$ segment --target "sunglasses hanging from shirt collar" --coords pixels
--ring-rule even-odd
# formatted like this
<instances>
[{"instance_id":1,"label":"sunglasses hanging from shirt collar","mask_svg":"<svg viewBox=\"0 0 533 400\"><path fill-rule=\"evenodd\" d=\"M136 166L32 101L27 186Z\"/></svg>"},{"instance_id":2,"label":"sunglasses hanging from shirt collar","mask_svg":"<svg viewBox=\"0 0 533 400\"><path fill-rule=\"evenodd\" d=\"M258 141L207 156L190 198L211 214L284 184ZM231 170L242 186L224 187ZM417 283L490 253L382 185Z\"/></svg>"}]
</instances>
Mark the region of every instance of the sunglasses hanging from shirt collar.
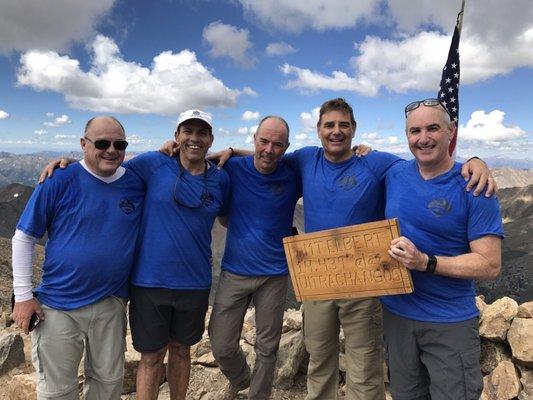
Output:
<instances>
[{"instance_id":1,"label":"sunglasses hanging from shirt collar","mask_svg":"<svg viewBox=\"0 0 533 400\"><path fill-rule=\"evenodd\" d=\"M208 163L204 160L205 165L202 179L203 189L202 194L198 200L192 204L187 202L180 198L181 190L179 190L183 185L185 181L183 180L184 168L180 160L179 155L175 157L177 162L179 170L174 187L173 196L175 203L179 205L188 209L196 209L213 202L213 197L210 193L207 188L207 183Z\"/></svg>"}]
</instances>

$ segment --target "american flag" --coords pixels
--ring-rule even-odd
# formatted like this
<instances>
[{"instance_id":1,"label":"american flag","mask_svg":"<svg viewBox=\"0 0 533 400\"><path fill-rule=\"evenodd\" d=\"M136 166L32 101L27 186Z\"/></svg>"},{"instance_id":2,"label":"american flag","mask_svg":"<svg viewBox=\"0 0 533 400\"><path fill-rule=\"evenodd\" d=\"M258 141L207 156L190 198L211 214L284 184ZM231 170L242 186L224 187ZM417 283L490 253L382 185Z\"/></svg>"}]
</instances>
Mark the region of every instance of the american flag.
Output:
<instances>
[{"instance_id":1,"label":"american flag","mask_svg":"<svg viewBox=\"0 0 533 400\"><path fill-rule=\"evenodd\" d=\"M438 99L442 102L449 112L452 120L458 127L459 107L459 98L460 72L459 47L460 36L462 24L462 20L464 8L464 0L462 3L462 8L458 15L457 20L448 55L447 61L443 69L438 95ZM449 144L449 154L452 155L455 149L457 137L457 133Z\"/></svg>"}]
</instances>

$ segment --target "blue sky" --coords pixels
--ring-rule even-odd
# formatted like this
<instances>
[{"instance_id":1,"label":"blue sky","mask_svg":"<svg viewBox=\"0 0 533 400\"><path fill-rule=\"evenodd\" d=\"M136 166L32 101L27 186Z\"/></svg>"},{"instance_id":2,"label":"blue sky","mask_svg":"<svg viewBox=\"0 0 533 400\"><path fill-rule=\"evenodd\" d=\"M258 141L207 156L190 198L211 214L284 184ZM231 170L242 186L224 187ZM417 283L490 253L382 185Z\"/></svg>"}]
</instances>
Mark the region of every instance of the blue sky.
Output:
<instances>
[{"instance_id":1,"label":"blue sky","mask_svg":"<svg viewBox=\"0 0 533 400\"><path fill-rule=\"evenodd\" d=\"M96 114L112 114L124 123L133 152L155 149L173 134L178 113L188 108L201 108L213 113L215 126L214 150L229 146L250 148L252 135L260 117L276 113L286 118L291 128L291 149L318 144L316 133L317 108L327 99L344 96L354 107L358 124L355 143L365 142L375 149L401 153L406 151L403 109L408 102L435 96L461 1L403 0L314 0L148 1L104 0L92 2L76 0L0 0L0 150L23 153L45 150L77 151L85 122ZM529 0L466 0L461 46L460 126L457 152L459 156L528 158L533 148L533 117L531 95L533 84L533 6Z\"/></svg>"}]
</instances>

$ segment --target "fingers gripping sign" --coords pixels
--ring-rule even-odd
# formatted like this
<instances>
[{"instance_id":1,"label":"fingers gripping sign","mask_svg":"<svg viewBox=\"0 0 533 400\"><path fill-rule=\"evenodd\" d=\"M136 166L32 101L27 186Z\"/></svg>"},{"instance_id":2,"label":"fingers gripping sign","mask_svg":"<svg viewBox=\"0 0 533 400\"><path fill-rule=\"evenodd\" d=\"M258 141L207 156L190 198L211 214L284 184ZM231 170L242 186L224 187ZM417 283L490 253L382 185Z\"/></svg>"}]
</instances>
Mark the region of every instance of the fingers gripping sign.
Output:
<instances>
[{"instance_id":1,"label":"fingers gripping sign","mask_svg":"<svg viewBox=\"0 0 533 400\"><path fill-rule=\"evenodd\" d=\"M425 271L428 259L427 254L420 252L417 248L408 238L402 236L392 240L388 252L390 256L403 264L408 269L412 270Z\"/></svg>"}]
</instances>

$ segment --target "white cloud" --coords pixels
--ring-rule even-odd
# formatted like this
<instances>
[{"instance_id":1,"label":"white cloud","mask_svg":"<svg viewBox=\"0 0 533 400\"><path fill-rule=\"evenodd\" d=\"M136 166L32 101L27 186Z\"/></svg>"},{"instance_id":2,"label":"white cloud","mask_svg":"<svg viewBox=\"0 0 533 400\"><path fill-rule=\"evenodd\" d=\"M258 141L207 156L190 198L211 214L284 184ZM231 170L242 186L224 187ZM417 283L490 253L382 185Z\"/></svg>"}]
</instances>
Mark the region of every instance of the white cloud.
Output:
<instances>
[{"instance_id":1,"label":"white cloud","mask_svg":"<svg viewBox=\"0 0 533 400\"><path fill-rule=\"evenodd\" d=\"M404 139L402 141L400 137L391 135L387 136L383 136L376 132L365 132L359 135L356 131L356 135L353 142L355 146L355 144L364 144L370 147L374 150L384 151L397 154L404 154L409 151Z\"/></svg>"},{"instance_id":2,"label":"white cloud","mask_svg":"<svg viewBox=\"0 0 533 400\"><path fill-rule=\"evenodd\" d=\"M10 115L6 111L2 110L0 110L0 120L7 119Z\"/></svg>"},{"instance_id":3,"label":"white cloud","mask_svg":"<svg viewBox=\"0 0 533 400\"><path fill-rule=\"evenodd\" d=\"M526 134L524 130L517 126L507 126L504 124L505 112L498 110L494 110L487 114L484 110L479 110L472 113L466 125L460 125L458 131L458 140L478 141L488 143L499 144L499 142L511 141L522 137Z\"/></svg>"},{"instance_id":4,"label":"white cloud","mask_svg":"<svg viewBox=\"0 0 533 400\"><path fill-rule=\"evenodd\" d=\"M277 42L275 43L269 43L266 48L265 52L267 56L279 56L293 53L297 52L297 49L296 49L292 46L286 43L282 42Z\"/></svg>"},{"instance_id":5,"label":"white cloud","mask_svg":"<svg viewBox=\"0 0 533 400\"><path fill-rule=\"evenodd\" d=\"M285 76L295 76L295 79L289 80L283 87L290 89L294 88L299 89L302 93L321 91L319 90L348 91L355 91L362 94L373 95L377 94L377 90L370 82L366 82L355 77L352 77L341 71L333 71L330 76L314 71L290 65L286 63L279 68Z\"/></svg>"},{"instance_id":6,"label":"white cloud","mask_svg":"<svg viewBox=\"0 0 533 400\"><path fill-rule=\"evenodd\" d=\"M45 126L50 127L58 127L66 124L70 124L71 122L70 118L66 115L64 114L60 116L55 118L53 121L49 121L42 124Z\"/></svg>"},{"instance_id":7,"label":"white cloud","mask_svg":"<svg viewBox=\"0 0 533 400\"><path fill-rule=\"evenodd\" d=\"M249 132L249 128L247 127L241 127L237 129L237 133L240 135L247 135Z\"/></svg>"},{"instance_id":8,"label":"white cloud","mask_svg":"<svg viewBox=\"0 0 533 400\"><path fill-rule=\"evenodd\" d=\"M30 51L23 54L20 59L20 66L17 77L19 84L29 86L36 90L49 90L62 93L69 105L75 108L100 112L129 113L152 113L164 115L175 115L185 109L193 108L222 107L234 106L238 97L243 94L256 95L252 89L246 88L241 91L228 88L197 60L194 52L183 50L175 54L171 51L164 51L155 57L150 68L123 59L116 44L112 39L98 35L93 43L92 67L88 72L82 71L78 60L52 52Z\"/></svg>"},{"instance_id":9,"label":"white cloud","mask_svg":"<svg viewBox=\"0 0 533 400\"><path fill-rule=\"evenodd\" d=\"M316 125L318 121L319 115L319 107L315 107L311 112L301 112L299 120L299 126L294 130L296 133L291 135L290 139L291 143L291 150L304 146L309 145L317 145Z\"/></svg>"},{"instance_id":10,"label":"white cloud","mask_svg":"<svg viewBox=\"0 0 533 400\"><path fill-rule=\"evenodd\" d=\"M148 138L145 138L139 135L135 134L128 134L126 138L130 146L147 145L152 145L152 140Z\"/></svg>"},{"instance_id":11,"label":"white cloud","mask_svg":"<svg viewBox=\"0 0 533 400\"><path fill-rule=\"evenodd\" d=\"M45 1L23 0L0 0L0 53L8 54L12 51L24 51L32 49L64 51L74 42L82 42L94 35L97 24L112 8L114 0L87 1L81 0L63 0Z\"/></svg>"},{"instance_id":12,"label":"white cloud","mask_svg":"<svg viewBox=\"0 0 533 400\"><path fill-rule=\"evenodd\" d=\"M269 1L259 0L239 0L248 16L257 21L266 28L276 28L280 30L297 33L309 27L320 31L328 29L338 29L351 27L364 18L373 18L373 13L378 4L375 0L361 0L357 1L349 0L273 0Z\"/></svg>"},{"instance_id":13,"label":"white cloud","mask_svg":"<svg viewBox=\"0 0 533 400\"><path fill-rule=\"evenodd\" d=\"M306 132L312 131L316 131L316 127L319 119L319 114L320 108L316 106L310 113L306 112L302 112L300 115L300 120L303 127Z\"/></svg>"},{"instance_id":14,"label":"white cloud","mask_svg":"<svg viewBox=\"0 0 533 400\"><path fill-rule=\"evenodd\" d=\"M260 113L258 112L249 111L245 111L242 116L241 119L245 121L251 121L259 119L260 115Z\"/></svg>"},{"instance_id":15,"label":"white cloud","mask_svg":"<svg viewBox=\"0 0 533 400\"><path fill-rule=\"evenodd\" d=\"M451 41L451 37L437 32L421 32L414 36L399 40L384 39L368 36L357 48L360 54L351 58L350 63L356 72L352 75L342 71L333 71L330 75L286 64L280 68L283 73L292 78L284 85L288 88L296 88L302 91L333 90L341 91L345 90L354 91L362 95L375 96L381 88L394 92L402 93L411 90L437 90ZM461 59L461 84L469 84L485 80L497 75L507 73L518 67L533 66L533 53L529 50L533 45L533 28L512 42L499 48L489 47L477 38L463 37L460 47Z\"/></svg>"},{"instance_id":16,"label":"white cloud","mask_svg":"<svg viewBox=\"0 0 533 400\"><path fill-rule=\"evenodd\" d=\"M442 70L449 48L459 2L436 2L428 0L389 0L384 15L381 11L368 18L364 22L378 21L398 28L391 38L368 36L360 43L355 43L355 53L350 62L352 70L318 71L299 66L286 64L281 67L282 73L289 77L284 87L298 89L303 92L315 92L320 90L353 91L361 95L376 96L381 89L401 93L411 90L437 90ZM467 3L460 46L461 62L461 84L469 84L489 79L521 67L533 67L533 8L528 0L517 0L505 7L500 0L474 0ZM501 21L514 21L511 25Z\"/></svg>"},{"instance_id":17,"label":"white cloud","mask_svg":"<svg viewBox=\"0 0 533 400\"><path fill-rule=\"evenodd\" d=\"M74 139L78 137L75 135L60 134L56 134L54 137L54 139Z\"/></svg>"},{"instance_id":18,"label":"white cloud","mask_svg":"<svg viewBox=\"0 0 533 400\"><path fill-rule=\"evenodd\" d=\"M46 115L46 117L50 118L54 116L55 114L52 112L48 112L44 115Z\"/></svg>"},{"instance_id":19,"label":"white cloud","mask_svg":"<svg viewBox=\"0 0 533 400\"><path fill-rule=\"evenodd\" d=\"M37 129L39 130L35 130L34 133L35 135L40 136L44 135L48 133L47 130L43 129Z\"/></svg>"},{"instance_id":20,"label":"white cloud","mask_svg":"<svg viewBox=\"0 0 533 400\"><path fill-rule=\"evenodd\" d=\"M248 136L247 136L245 140L246 145L247 144L249 144L253 143L253 134L252 134Z\"/></svg>"},{"instance_id":21,"label":"white cloud","mask_svg":"<svg viewBox=\"0 0 533 400\"><path fill-rule=\"evenodd\" d=\"M250 67L257 61L246 52L251 49L252 45L249 39L249 31L246 29L240 29L234 26L217 21L211 23L203 29L203 39L211 46L210 53L214 58L228 57L238 64L244 67Z\"/></svg>"}]
</instances>

